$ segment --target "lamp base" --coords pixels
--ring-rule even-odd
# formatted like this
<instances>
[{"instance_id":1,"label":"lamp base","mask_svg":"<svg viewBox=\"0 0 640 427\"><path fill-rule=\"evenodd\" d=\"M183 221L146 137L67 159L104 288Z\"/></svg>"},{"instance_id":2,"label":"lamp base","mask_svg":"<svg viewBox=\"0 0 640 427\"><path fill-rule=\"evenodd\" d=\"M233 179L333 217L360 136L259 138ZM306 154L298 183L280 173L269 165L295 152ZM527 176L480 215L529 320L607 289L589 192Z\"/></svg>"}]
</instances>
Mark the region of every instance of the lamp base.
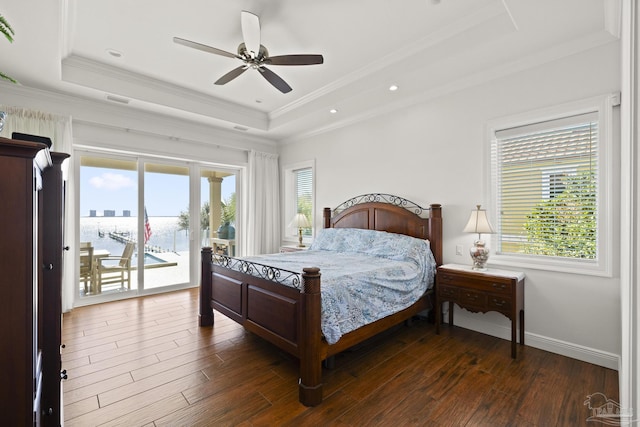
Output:
<instances>
[{"instance_id":1,"label":"lamp base","mask_svg":"<svg viewBox=\"0 0 640 427\"><path fill-rule=\"evenodd\" d=\"M476 240L474 243L474 247L470 248L470 254L473 261L473 265L472 269L479 271L487 271L486 264L489 257L490 249L485 247L485 242L481 240Z\"/></svg>"}]
</instances>

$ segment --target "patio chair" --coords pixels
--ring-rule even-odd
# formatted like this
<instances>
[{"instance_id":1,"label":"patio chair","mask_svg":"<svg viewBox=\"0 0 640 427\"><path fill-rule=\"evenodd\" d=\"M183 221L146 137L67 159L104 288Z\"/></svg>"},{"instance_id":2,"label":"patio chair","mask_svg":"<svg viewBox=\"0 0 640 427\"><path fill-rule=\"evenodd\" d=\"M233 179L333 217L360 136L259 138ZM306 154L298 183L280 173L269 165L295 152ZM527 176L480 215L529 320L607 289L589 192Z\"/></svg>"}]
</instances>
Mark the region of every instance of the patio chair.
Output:
<instances>
[{"instance_id":1,"label":"patio chair","mask_svg":"<svg viewBox=\"0 0 640 427\"><path fill-rule=\"evenodd\" d=\"M135 247L135 243L127 243L121 256L117 257L105 257L100 259L97 267L98 287L97 291L102 292L102 285L119 284L121 289L125 288L125 283L128 290L131 289L131 261Z\"/></svg>"},{"instance_id":2,"label":"patio chair","mask_svg":"<svg viewBox=\"0 0 640 427\"><path fill-rule=\"evenodd\" d=\"M94 275L94 260L93 251L94 249L91 242L80 242L79 254L80 256L80 280L84 286L84 291L86 295L92 288L93 281Z\"/></svg>"}]
</instances>

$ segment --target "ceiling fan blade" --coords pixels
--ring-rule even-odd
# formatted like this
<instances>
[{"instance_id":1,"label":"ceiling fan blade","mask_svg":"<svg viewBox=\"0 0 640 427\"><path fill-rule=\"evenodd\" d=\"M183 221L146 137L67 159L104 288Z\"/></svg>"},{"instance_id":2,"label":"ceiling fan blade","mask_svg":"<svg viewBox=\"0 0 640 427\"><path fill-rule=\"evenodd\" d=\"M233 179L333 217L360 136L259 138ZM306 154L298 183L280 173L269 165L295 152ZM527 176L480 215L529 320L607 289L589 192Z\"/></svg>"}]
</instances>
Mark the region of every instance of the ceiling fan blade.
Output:
<instances>
[{"instance_id":1,"label":"ceiling fan blade","mask_svg":"<svg viewBox=\"0 0 640 427\"><path fill-rule=\"evenodd\" d=\"M221 77L214 83L217 85L223 85L229 82L237 77L249 68L245 65L243 65L232 70Z\"/></svg>"},{"instance_id":2,"label":"ceiling fan blade","mask_svg":"<svg viewBox=\"0 0 640 427\"><path fill-rule=\"evenodd\" d=\"M283 93L289 93L292 89L285 81L276 74L270 70L263 66L257 68L261 74L266 80Z\"/></svg>"},{"instance_id":3,"label":"ceiling fan blade","mask_svg":"<svg viewBox=\"0 0 640 427\"><path fill-rule=\"evenodd\" d=\"M241 24L243 37L246 48L248 52L253 52L253 57L257 57L260 49L261 38L260 31L260 22L258 16L248 11L241 11Z\"/></svg>"},{"instance_id":4,"label":"ceiling fan blade","mask_svg":"<svg viewBox=\"0 0 640 427\"><path fill-rule=\"evenodd\" d=\"M238 55L206 45L188 40L177 37L174 37L173 40L175 43L179 44L196 49L206 52L215 54L227 57L234 58L242 59Z\"/></svg>"},{"instance_id":5,"label":"ceiling fan blade","mask_svg":"<svg viewBox=\"0 0 640 427\"><path fill-rule=\"evenodd\" d=\"M275 56L269 57L263 62L273 65L308 65L323 64L323 56L314 54L297 54L293 55L289 55Z\"/></svg>"}]
</instances>

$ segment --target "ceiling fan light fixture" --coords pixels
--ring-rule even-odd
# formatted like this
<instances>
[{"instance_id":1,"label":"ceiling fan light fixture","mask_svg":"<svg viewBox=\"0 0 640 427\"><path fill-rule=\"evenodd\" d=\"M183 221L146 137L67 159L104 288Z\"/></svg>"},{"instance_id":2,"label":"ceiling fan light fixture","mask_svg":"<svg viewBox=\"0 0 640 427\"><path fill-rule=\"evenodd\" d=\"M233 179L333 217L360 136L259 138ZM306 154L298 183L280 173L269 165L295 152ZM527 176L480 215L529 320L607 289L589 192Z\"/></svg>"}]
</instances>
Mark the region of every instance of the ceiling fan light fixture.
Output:
<instances>
[{"instance_id":1,"label":"ceiling fan light fixture","mask_svg":"<svg viewBox=\"0 0 640 427\"><path fill-rule=\"evenodd\" d=\"M289 93L292 89L281 77L266 67L266 65L289 66L296 66L322 64L324 60L321 54L300 54L280 55L271 57L266 47L260 44L260 21L258 16L248 11L241 11L241 24L244 41L239 44L236 55L232 53L206 45L177 37L172 38L175 43L202 51L240 60L244 64L226 73L213 83L217 85L224 85L235 79L245 71L250 68L259 72L262 77L283 94Z\"/></svg>"}]
</instances>

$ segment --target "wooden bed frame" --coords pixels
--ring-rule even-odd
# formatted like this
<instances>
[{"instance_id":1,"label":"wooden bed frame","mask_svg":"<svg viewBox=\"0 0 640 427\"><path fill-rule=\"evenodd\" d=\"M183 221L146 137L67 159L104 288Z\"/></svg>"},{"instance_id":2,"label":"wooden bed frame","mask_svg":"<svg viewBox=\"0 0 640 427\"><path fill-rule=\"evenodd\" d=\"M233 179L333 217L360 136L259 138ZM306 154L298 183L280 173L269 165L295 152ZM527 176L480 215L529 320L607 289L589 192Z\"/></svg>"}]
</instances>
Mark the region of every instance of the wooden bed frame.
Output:
<instances>
[{"instance_id":1,"label":"wooden bed frame","mask_svg":"<svg viewBox=\"0 0 640 427\"><path fill-rule=\"evenodd\" d=\"M267 340L300 360L299 401L306 406L316 406L322 402L322 361L414 316L421 311L432 307L429 292L408 308L344 335L334 344L328 345L321 331L321 319L320 270L314 267L304 268L299 280L299 288L247 274L225 267L233 258L218 255L214 256L210 247L203 247L202 251L199 326L210 326L214 324L213 309L243 325L245 329ZM329 208L323 209L324 228L334 227L371 229L408 235L429 240L437 264L442 265L442 227L441 206L433 203L427 210L405 199L385 194L368 194L348 200L333 211ZM267 278L294 273L267 267ZM251 267L265 267L258 264Z\"/></svg>"}]
</instances>

